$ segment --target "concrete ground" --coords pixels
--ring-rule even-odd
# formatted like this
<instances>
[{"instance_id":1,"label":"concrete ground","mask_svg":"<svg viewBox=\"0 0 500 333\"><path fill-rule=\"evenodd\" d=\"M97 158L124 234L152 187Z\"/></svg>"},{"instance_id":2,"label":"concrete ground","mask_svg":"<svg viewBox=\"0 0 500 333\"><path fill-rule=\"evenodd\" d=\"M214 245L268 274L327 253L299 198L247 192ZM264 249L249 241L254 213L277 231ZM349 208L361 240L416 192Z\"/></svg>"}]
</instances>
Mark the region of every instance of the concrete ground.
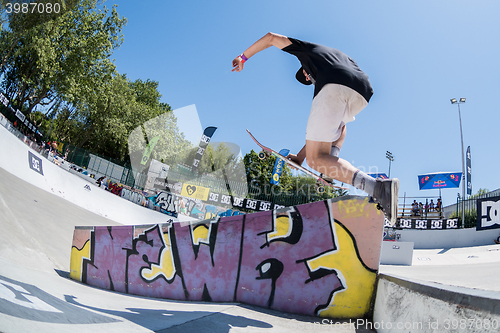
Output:
<instances>
[{"instance_id":1,"label":"concrete ground","mask_svg":"<svg viewBox=\"0 0 500 333\"><path fill-rule=\"evenodd\" d=\"M446 249L414 250L412 266L380 265L379 273L396 276L402 278L437 283L446 286L453 286L485 291L493 293L497 292L500 293L500 244L482 246Z\"/></svg>"}]
</instances>

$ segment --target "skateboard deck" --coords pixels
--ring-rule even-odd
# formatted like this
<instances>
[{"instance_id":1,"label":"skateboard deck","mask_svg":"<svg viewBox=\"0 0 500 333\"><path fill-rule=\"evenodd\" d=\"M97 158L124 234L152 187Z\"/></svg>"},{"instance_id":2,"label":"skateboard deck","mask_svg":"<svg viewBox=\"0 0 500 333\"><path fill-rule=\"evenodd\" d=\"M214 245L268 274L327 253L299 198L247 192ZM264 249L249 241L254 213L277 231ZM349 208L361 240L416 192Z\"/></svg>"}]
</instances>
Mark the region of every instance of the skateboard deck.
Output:
<instances>
[{"instance_id":1,"label":"skateboard deck","mask_svg":"<svg viewBox=\"0 0 500 333\"><path fill-rule=\"evenodd\" d=\"M294 168L299 170L316 179L317 182L322 185L327 186L338 189L343 189L347 190L349 188L334 185L329 181L311 171L292 161L283 156L276 151L261 144L251 133L247 128L248 133L254 141L263 151L282 159L286 163ZM259 158L263 158L260 155Z\"/></svg>"}]
</instances>

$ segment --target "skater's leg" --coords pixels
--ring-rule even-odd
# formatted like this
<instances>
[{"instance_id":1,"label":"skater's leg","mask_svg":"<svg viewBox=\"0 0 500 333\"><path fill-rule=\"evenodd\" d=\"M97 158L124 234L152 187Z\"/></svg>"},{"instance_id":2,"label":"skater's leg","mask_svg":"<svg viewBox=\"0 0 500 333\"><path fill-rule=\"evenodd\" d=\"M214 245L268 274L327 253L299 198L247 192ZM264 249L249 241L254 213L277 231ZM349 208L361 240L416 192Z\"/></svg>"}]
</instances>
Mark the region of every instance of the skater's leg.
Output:
<instances>
[{"instance_id":1,"label":"skater's leg","mask_svg":"<svg viewBox=\"0 0 500 333\"><path fill-rule=\"evenodd\" d=\"M364 191L371 196L373 193L376 181L375 179L367 175L347 161L338 157L330 155L331 147L331 143L325 142L306 140L306 149L307 163L315 170L328 177L344 183L352 185Z\"/></svg>"},{"instance_id":2,"label":"skater's leg","mask_svg":"<svg viewBox=\"0 0 500 333\"><path fill-rule=\"evenodd\" d=\"M317 171L331 178L344 183L353 185L355 187L364 191L374 199L382 208L393 226L396 220L399 183L399 179L375 179L356 168L347 161L335 156L330 155L331 146L331 142L323 142L306 140L306 155L308 165Z\"/></svg>"}]
</instances>

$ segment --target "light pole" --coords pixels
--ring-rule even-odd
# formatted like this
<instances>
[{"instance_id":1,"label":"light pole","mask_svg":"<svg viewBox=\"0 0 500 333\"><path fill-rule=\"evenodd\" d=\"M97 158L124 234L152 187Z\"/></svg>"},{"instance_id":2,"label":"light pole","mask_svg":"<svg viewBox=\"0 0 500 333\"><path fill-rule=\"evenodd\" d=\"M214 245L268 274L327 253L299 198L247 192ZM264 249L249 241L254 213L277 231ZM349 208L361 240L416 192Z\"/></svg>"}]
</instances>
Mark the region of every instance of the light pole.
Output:
<instances>
[{"instance_id":1,"label":"light pole","mask_svg":"<svg viewBox=\"0 0 500 333\"><path fill-rule=\"evenodd\" d=\"M457 104L458 108L459 119L460 129L461 141L462 163L462 221L463 227L465 224L465 172L465 168L464 159L465 161L464 153L463 134L462 129L462 125L460 108L460 104L461 104L465 103L466 99L467 98L461 98L457 102L457 98L453 98L450 100L452 104Z\"/></svg>"},{"instance_id":2,"label":"light pole","mask_svg":"<svg viewBox=\"0 0 500 333\"><path fill-rule=\"evenodd\" d=\"M386 151L386 158L389 159L389 167L388 178L390 178L391 162L395 160L394 159L392 153L388 151Z\"/></svg>"}]
</instances>

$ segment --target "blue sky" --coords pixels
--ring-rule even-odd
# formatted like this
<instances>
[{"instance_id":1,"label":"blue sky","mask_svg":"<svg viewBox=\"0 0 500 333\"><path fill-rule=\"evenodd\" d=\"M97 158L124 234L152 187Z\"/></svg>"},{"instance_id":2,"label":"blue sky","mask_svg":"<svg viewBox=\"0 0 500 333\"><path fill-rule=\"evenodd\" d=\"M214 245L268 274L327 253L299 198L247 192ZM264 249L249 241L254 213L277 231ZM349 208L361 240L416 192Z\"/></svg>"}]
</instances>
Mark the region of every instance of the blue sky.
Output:
<instances>
[{"instance_id":1,"label":"blue sky","mask_svg":"<svg viewBox=\"0 0 500 333\"><path fill-rule=\"evenodd\" d=\"M123 31L124 43L113 55L118 71L132 79L149 79L159 81L162 99L175 109L195 104L203 127L218 126L212 140L233 142L241 147L243 155L258 148L246 132L246 127L263 143L277 150L287 148L296 153L305 143L305 129L313 94L312 87L303 86L293 78L300 65L296 58L276 48L267 49L251 58L240 73L231 72L231 60L269 31L337 48L350 55L369 76L374 90L374 95L368 105L347 128L347 137L340 156L363 170L388 173L389 162L385 156L389 150L395 158L390 175L401 180L400 196L438 196L438 190L419 191L417 176L424 173L461 171L461 149L457 106L450 103L451 98L466 97L467 101L461 107L465 148L471 145L473 192L481 188L492 190L500 188L497 170L500 163L497 129L500 123L497 100L500 72L500 20L500 2L493 0L459 1L443 0L393 1L353 0L349 1L321 0L299 1L295 0L211 1L153 1L109 0L106 5L118 4L118 13L129 20ZM442 190L445 205L455 203L459 189Z\"/></svg>"}]
</instances>

